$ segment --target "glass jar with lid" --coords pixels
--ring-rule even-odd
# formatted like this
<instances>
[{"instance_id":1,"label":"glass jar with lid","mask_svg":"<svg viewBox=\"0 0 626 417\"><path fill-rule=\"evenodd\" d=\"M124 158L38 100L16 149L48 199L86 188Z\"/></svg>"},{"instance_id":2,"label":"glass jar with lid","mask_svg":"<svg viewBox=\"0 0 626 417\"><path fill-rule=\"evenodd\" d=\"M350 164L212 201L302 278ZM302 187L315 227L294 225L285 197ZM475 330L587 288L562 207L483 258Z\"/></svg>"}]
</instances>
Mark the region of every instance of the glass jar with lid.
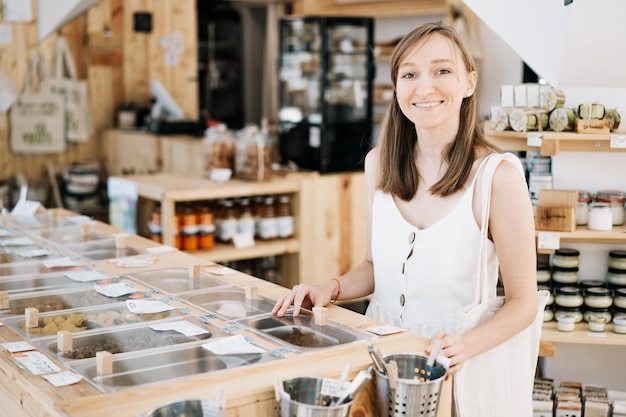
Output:
<instances>
[{"instance_id":1,"label":"glass jar with lid","mask_svg":"<svg viewBox=\"0 0 626 417\"><path fill-rule=\"evenodd\" d=\"M583 280L579 281L578 286L583 290L583 294L586 289L594 287L601 287L605 288L607 287L607 283L603 280L599 280L587 279L588 280Z\"/></svg>"},{"instance_id":2,"label":"glass jar with lid","mask_svg":"<svg viewBox=\"0 0 626 417\"><path fill-rule=\"evenodd\" d=\"M290 195L279 195L276 207L277 227L277 234L279 238L290 238L294 236L294 231L295 227L294 222L294 218L292 212Z\"/></svg>"},{"instance_id":3,"label":"glass jar with lid","mask_svg":"<svg viewBox=\"0 0 626 417\"><path fill-rule=\"evenodd\" d=\"M579 266L579 260L580 252L575 249L566 248L556 249L552 259L553 266L565 268L573 268Z\"/></svg>"},{"instance_id":4,"label":"glass jar with lid","mask_svg":"<svg viewBox=\"0 0 626 417\"><path fill-rule=\"evenodd\" d=\"M626 250L612 250L609 252L608 265L609 267L620 270L626 270Z\"/></svg>"},{"instance_id":5,"label":"glass jar with lid","mask_svg":"<svg viewBox=\"0 0 626 417\"><path fill-rule=\"evenodd\" d=\"M607 274L607 281L611 286L616 287L626 287L626 270L617 269L609 267Z\"/></svg>"},{"instance_id":6,"label":"glass jar with lid","mask_svg":"<svg viewBox=\"0 0 626 417\"><path fill-rule=\"evenodd\" d=\"M590 192L586 191L578 191L578 199L575 212L576 212L576 225L586 225L588 221L589 205L592 201L592 196Z\"/></svg>"},{"instance_id":7,"label":"glass jar with lid","mask_svg":"<svg viewBox=\"0 0 626 417\"><path fill-rule=\"evenodd\" d=\"M271 146L256 125L248 125L238 133L235 150L235 177L244 180L262 181L271 179Z\"/></svg>"},{"instance_id":8,"label":"glass jar with lid","mask_svg":"<svg viewBox=\"0 0 626 417\"><path fill-rule=\"evenodd\" d=\"M614 306L613 309L613 318L614 320L619 318L620 319L626 319L626 307L620 307Z\"/></svg>"},{"instance_id":9,"label":"glass jar with lid","mask_svg":"<svg viewBox=\"0 0 626 417\"><path fill-rule=\"evenodd\" d=\"M232 199L224 199L219 201L220 206L221 206L219 222L219 226L217 230L217 236L220 241L225 242L230 242L237 232L238 222L238 215Z\"/></svg>"},{"instance_id":10,"label":"glass jar with lid","mask_svg":"<svg viewBox=\"0 0 626 417\"><path fill-rule=\"evenodd\" d=\"M537 283L540 284L546 284L550 282L551 277L551 273L549 265L545 264L538 264L536 269L536 273Z\"/></svg>"},{"instance_id":11,"label":"glass jar with lid","mask_svg":"<svg viewBox=\"0 0 626 417\"><path fill-rule=\"evenodd\" d=\"M208 128L205 132L205 138L203 141L204 165L204 175L214 181L224 181L230 179L234 168L235 146L235 134L224 124L220 124Z\"/></svg>"},{"instance_id":12,"label":"glass jar with lid","mask_svg":"<svg viewBox=\"0 0 626 417\"><path fill-rule=\"evenodd\" d=\"M577 287L573 286L563 286L555 288L555 304L557 307L578 308L583 305L584 301L581 289Z\"/></svg>"},{"instance_id":13,"label":"glass jar with lid","mask_svg":"<svg viewBox=\"0 0 626 417\"><path fill-rule=\"evenodd\" d=\"M263 201L263 205L261 206L260 217L260 226L259 235L260 239L265 240L269 240L276 239L278 234L276 216L274 202L275 200L273 196L266 196Z\"/></svg>"},{"instance_id":14,"label":"glass jar with lid","mask_svg":"<svg viewBox=\"0 0 626 417\"><path fill-rule=\"evenodd\" d=\"M610 206L606 203L602 203L596 202L590 204L589 208L588 223L588 227L590 230L601 231L608 231L612 229L613 223L613 217L612 212Z\"/></svg>"},{"instance_id":15,"label":"glass jar with lid","mask_svg":"<svg viewBox=\"0 0 626 417\"><path fill-rule=\"evenodd\" d=\"M238 221L237 232L250 235L253 238L255 234L255 220L253 211L250 202L249 198L244 197L238 200Z\"/></svg>"},{"instance_id":16,"label":"glass jar with lid","mask_svg":"<svg viewBox=\"0 0 626 417\"><path fill-rule=\"evenodd\" d=\"M554 266L552 273L552 279L554 283L561 284L577 284L579 279L579 267L567 268Z\"/></svg>"},{"instance_id":17,"label":"glass jar with lid","mask_svg":"<svg viewBox=\"0 0 626 417\"><path fill-rule=\"evenodd\" d=\"M613 303L615 308L619 308L626 309L626 288L616 288L613 293Z\"/></svg>"},{"instance_id":18,"label":"glass jar with lid","mask_svg":"<svg viewBox=\"0 0 626 417\"><path fill-rule=\"evenodd\" d=\"M570 307L556 306L555 304L554 311L554 318L558 321L562 317L573 317L574 323L579 323L583 321L583 313L581 307Z\"/></svg>"},{"instance_id":19,"label":"glass jar with lid","mask_svg":"<svg viewBox=\"0 0 626 417\"><path fill-rule=\"evenodd\" d=\"M601 287L593 287L587 288L584 292L584 306L591 308L610 308L613 303L613 299L611 291L607 288Z\"/></svg>"},{"instance_id":20,"label":"glass jar with lid","mask_svg":"<svg viewBox=\"0 0 626 417\"><path fill-rule=\"evenodd\" d=\"M596 197L596 201L603 203L608 203L611 209L612 217L612 225L620 225L624 224L625 216L625 210L624 206L626 201L626 193L622 191L616 190L603 190L597 192Z\"/></svg>"},{"instance_id":21,"label":"glass jar with lid","mask_svg":"<svg viewBox=\"0 0 626 417\"><path fill-rule=\"evenodd\" d=\"M612 319L612 316L610 308L597 308L585 307L583 310L583 320L587 322L596 321L601 318L604 319L604 323L610 323Z\"/></svg>"}]
</instances>

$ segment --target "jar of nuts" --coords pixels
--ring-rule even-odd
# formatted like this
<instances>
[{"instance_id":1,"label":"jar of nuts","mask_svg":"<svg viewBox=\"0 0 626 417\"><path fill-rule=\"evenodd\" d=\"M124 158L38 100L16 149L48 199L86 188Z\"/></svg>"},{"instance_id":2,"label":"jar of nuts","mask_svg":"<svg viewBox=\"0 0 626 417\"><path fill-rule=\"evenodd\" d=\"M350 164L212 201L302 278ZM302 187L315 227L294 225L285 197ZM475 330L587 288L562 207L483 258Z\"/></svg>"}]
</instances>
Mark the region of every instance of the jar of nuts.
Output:
<instances>
[{"instance_id":1,"label":"jar of nuts","mask_svg":"<svg viewBox=\"0 0 626 417\"><path fill-rule=\"evenodd\" d=\"M235 146L235 134L224 124L219 124L206 130L206 136L203 143L204 161L204 170L205 176L215 181L225 181L231 178L234 168Z\"/></svg>"},{"instance_id":2,"label":"jar of nuts","mask_svg":"<svg viewBox=\"0 0 626 417\"><path fill-rule=\"evenodd\" d=\"M265 137L256 125L249 125L240 131L238 137L236 144L235 161L235 177L239 179L256 181L269 180L271 177L271 147Z\"/></svg>"}]
</instances>

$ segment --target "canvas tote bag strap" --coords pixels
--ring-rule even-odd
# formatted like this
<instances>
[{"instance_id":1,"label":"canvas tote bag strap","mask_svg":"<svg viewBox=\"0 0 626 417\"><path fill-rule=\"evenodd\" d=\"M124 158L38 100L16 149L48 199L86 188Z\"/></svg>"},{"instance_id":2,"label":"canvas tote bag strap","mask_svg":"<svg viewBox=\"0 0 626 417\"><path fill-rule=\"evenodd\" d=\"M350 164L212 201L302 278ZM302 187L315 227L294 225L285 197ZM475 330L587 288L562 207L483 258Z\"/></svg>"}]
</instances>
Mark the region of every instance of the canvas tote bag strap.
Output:
<instances>
[{"instance_id":1,"label":"canvas tote bag strap","mask_svg":"<svg viewBox=\"0 0 626 417\"><path fill-rule=\"evenodd\" d=\"M481 201L481 238L479 252L477 281L474 300L477 304L488 300L490 289L495 286L498 282L488 282L492 277L488 276L487 253L489 216L490 212L491 190L494 175L497 167L504 160L514 156L511 154L492 154L486 157L486 163L482 166L480 195ZM493 278L497 280L495 276Z\"/></svg>"},{"instance_id":2,"label":"canvas tote bag strap","mask_svg":"<svg viewBox=\"0 0 626 417\"><path fill-rule=\"evenodd\" d=\"M75 63L70 51L68 43L66 38L62 36L58 36L55 43L54 52L53 78L62 78L77 79L77 75Z\"/></svg>"},{"instance_id":3,"label":"canvas tote bag strap","mask_svg":"<svg viewBox=\"0 0 626 417\"><path fill-rule=\"evenodd\" d=\"M41 86L44 82L47 76L47 71L46 62L42 54L38 51L33 51L29 56L27 69L24 87L23 92L34 92L37 90L33 89L33 84L36 76L38 76L38 85Z\"/></svg>"}]
</instances>

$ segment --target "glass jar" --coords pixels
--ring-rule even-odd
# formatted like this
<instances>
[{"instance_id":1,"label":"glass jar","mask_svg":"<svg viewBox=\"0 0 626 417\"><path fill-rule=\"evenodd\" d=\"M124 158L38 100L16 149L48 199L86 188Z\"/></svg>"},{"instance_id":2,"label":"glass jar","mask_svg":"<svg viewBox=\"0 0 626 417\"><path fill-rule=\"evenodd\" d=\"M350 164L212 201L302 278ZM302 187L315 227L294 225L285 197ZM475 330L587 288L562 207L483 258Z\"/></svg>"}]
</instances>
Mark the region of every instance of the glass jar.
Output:
<instances>
[{"instance_id":1,"label":"glass jar","mask_svg":"<svg viewBox=\"0 0 626 417\"><path fill-rule=\"evenodd\" d=\"M555 288L555 304L557 307L576 308L583 306L584 300L580 288L572 286L564 286Z\"/></svg>"},{"instance_id":2,"label":"glass jar","mask_svg":"<svg viewBox=\"0 0 626 417\"><path fill-rule=\"evenodd\" d=\"M162 243L162 234L161 211L161 207L159 203L156 203L151 214L150 219L148 222L149 237L150 239L159 243Z\"/></svg>"},{"instance_id":3,"label":"glass jar","mask_svg":"<svg viewBox=\"0 0 626 417\"><path fill-rule=\"evenodd\" d=\"M260 239L267 240L277 239L277 226L275 210L274 203L274 197L268 196L264 198L263 204L261 208L260 215L260 226L259 235Z\"/></svg>"},{"instance_id":4,"label":"glass jar","mask_svg":"<svg viewBox=\"0 0 626 417\"><path fill-rule=\"evenodd\" d=\"M553 266L564 268L573 268L579 266L579 259L580 253L577 249L562 248L556 250L553 256L552 260Z\"/></svg>"},{"instance_id":5,"label":"glass jar","mask_svg":"<svg viewBox=\"0 0 626 417\"><path fill-rule=\"evenodd\" d=\"M558 267L554 266L552 273L552 279L555 283L562 284L576 284L579 279L579 267L569 268Z\"/></svg>"},{"instance_id":6,"label":"glass jar","mask_svg":"<svg viewBox=\"0 0 626 417\"><path fill-rule=\"evenodd\" d=\"M578 199L576 207L576 225L586 225L588 222L589 207L589 203L591 203L592 199L591 193L587 191L578 191Z\"/></svg>"},{"instance_id":7,"label":"glass jar","mask_svg":"<svg viewBox=\"0 0 626 417\"><path fill-rule=\"evenodd\" d=\"M214 215L211 211L209 205L202 205L200 208L198 225L199 233L199 249L209 250L214 247L215 237L215 220Z\"/></svg>"},{"instance_id":8,"label":"glass jar","mask_svg":"<svg viewBox=\"0 0 626 417\"><path fill-rule=\"evenodd\" d=\"M626 288L616 288L613 293L613 304L615 308L617 308L626 309Z\"/></svg>"},{"instance_id":9,"label":"glass jar","mask_svg":"<svg viewBox=\"0 0 626 417\"><path fill-rule=\"evenodd\" d=\"M276 207L277 237L282 238L290 238L294 236L294 231L295 227L294 222L294 218L292 212L290 196L288 195L282 195L278 197L278 201Z\"/></svg>"},{"instance_id":10,"label":"glass jar","mask_svg":"<svg viewBox=\"0 0 626 417\"><path fill-rule=\"evenodd\" d=\"M254 216L250 202L250 198L241 198L238 203L239 203L239 208L238 225L237 227L238 233L243 233L248 234L253 237L255 233L255 221Z\"/></svg>"},{"instance_id":11,"label":"glass jar","mask_svg":"<svg viewBox=\"0 0 626 417\"><path fill-rule=\"evenodd\" d=\"M217 230L217 236L220 241L224 242L228 242L232 241L233 236L237 233L238 219L236 210L234 206L234 202L230 199L220 200L221 209L220 213L219 226Z\"/></svg>"},{"instance_id":12,"label":"glass jar","mask_svg":"<svg viewBox=\"0 0 626 417\"><path fill-rule=\"evenodd\" d=\"M539 264L541 265L537 265L536 276L537 274L537 283L542 284L546 284L550 282L551 276L549 265L543 264Z\"/></svg>"},{"instance_id":13,"label":"glass jar","mask_svg":"<svg viewBox=\"0 0 626 417\"><path fill-rule=\"evenodd\" d=\"M590 230L601 231L608 231L612 229L613 216L611 209L608 204L602 203L593 203L590 204L588 220L588 227Z\"/></svg>"},{"instance_id":14,"label":"glass jar","mask_svg":"<svg viewBox=\"0 0 626 417\"><path fill-rule=\"evenodd\" d=\"M182 223L181 227L182 239L182 248L186 251L193 251L197 250L199 245L197 215L192 206L190 205L185 205L182 210Z\"/></svg>"},{"instance_id":15,"label":"glass jar","mask_svg":"<svg viewBox=\"0 0 626 417\"><path fill-rule=\"evenodd\" d=\"M613 311L613 319L614 321L618 319L626 319L626 308L620 307L616 307L614 304Z\"/></svg>"},{"instance_id":16,"label":"glass jar","mask_svg":"<svg viewBox=\"0 0 626 417\"><path fill-rule=\"evenodd\" d=\"M597 192L596 197L596 201L603 203L608 203L610 207L612 215L612 225L620 225L624 224L625 216L624 205L626 201L626 193L622 191L616 190L603 190Z\"/></svg>"},{"instance_id":17,"label":"glass jar","mask_svg":"<svg viewBox=\"0 0 626 417\"><path fill-rule=\"evenodd\" d=\"M613 320L613 329L615 333L624 334L626 334L626 317L622 317L618 318L616 316Z\"/></svg>"},{"instance_id":18,"label":"glass jar","mask_svg":"<svg viewBox=\"0 0 626 417\"><path fill-rule=\"evenodd\" d=\"M271 147L256 125L249 125L240 131L236 142L235 153L235 177L239 179L256 181L269 180L271 177Z\"/></svg>"},{"instance_id":19,"label":"glass jar","mask_svg":"<svg viewBox=\"0 0 626 417\"><path fill-rule=\"evenodd\" d=\"M615 287L626 287L626 270L617 269L609 267L607 274L607 280L609 284Z\"/></svg>"},{"instance_id":20,"label":"glass jar","mask_svg":"<svg viewBox=\"0 0 626 417\"><path fill-rule=\"evenodd\" d=\"M578 307L567 307L555 306L554 311L554 316L557 321L561 318L570 316L573 317L574 323L579 323L583 321L583 315L582 308Z\"/></svg>"},{"instance_id":21,"label":"glass jar","mask_svg":"<svg viewBox=\"0 0 626 417\"><path fill-rule=\"evenodd\" d=\"M626 250L611 250L609 253L608 266L615 269L622 270L626 270Z\"/></svg>"},{"instance_id":22,"label":"glass jar","mask_svg":"<svg viewBox=\"0 0 626 417\"><path fill-rule=\"evenodd\" d=\"M205 138L203 142L204 164L204 175L214 181L225 181L231 178L234 167L235 147L235 137L233 132L227 128L226 124L219 124L209 128L205 132Z\"/></svg>"},{"instance_id":23,"label":"glass jar","mask_svg":"<svg viewBox=\"0 0 626 417\"><path fill-rule=\"evenodd\" d=\"M599 287L606 288L607 286L606 282L601 280L580 280L578 284L579 288L583 289L583 294L587 288Z\"/></svg>"},{"instance_id":24,"label":"glass jar","mask_svg":"<svg viewBox=\"0 0 626 417\"><path fill-rule=\"evenodd\" d=\"M610 290L606 288L600 287L593 287L587 288L584 292L584 305L588 307L595 308L610 308L613 303L613 298Z\"/></svg>"},{"instance_id":25,"label":"glass jar","mask_svg":"<svg viewBox=\"0 0 626 417\"><path fill-rule=\"evenodd\" d=\"M583 320L587 322L596 321L603 318L605 323L610 323L612 319L612 315L610 309L611 308L595 308L585 307L583 310Z\"/></svg>"}]
</instances>

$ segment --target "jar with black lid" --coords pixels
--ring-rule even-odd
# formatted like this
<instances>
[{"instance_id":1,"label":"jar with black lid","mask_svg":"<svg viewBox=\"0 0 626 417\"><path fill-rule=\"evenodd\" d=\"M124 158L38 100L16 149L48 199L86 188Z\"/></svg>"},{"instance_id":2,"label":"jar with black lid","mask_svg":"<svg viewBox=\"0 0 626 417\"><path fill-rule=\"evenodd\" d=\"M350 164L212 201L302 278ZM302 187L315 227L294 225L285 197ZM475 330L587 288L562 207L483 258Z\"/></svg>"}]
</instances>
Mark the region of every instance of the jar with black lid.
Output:
<instances>
[{"instance_id":1,"label":"jar with black lid","mask_svg":"<svg viewBox=\"0 0 626 417\"><path fill-rule=\"evenodd\" d=\"M624 309L626 309L626 288L618 288L614 290L613 295L613 303L614 307Z\"/></svg>"},{"instance_id":2,"label":"jar with black lid","mask_svg":"<svg viewBox=\"0 0 626 417\"><path fill-rule=\"evenodd\" d=\"M559 284L565 284L569 285L573 284L577 284L579 280L579 267L572 267L570 268L554 266L552 272L552 282Z\"/></svg>"},{"instance_id":3,"label":"jar with black lid","mask_svg":"<svg viewBox=\"0 0 626 417\"><path fill-rule=\"evenodd\" d=\"M626 270L616 269L609 266L607 274L607 282L615 288L626 287Z\"/></svg>"},{"instance_id":4,"label":"jar with black lid","mask_svg":"<svg viewBox=\"0 0 626 417\"><path fill-rule=\"evenodd\" d=\"M610 308L613 303L613 299L611 290L601 287L593 287L585 289L584 294L584 305L589 308Z\"/></svg>"},{"instance_id":5,"label":"jar with black lid","mask_svg":"<svg viewBox=\"0 0 626 417\"><path fill-rule=\"evenodd\" d=\"M579 281L578 285L583 291L584 292L587 288L598 287L602 287L606 288L607 287L607 283L605 281L601 280L583 280Z\"/></svg>"},{"instance_id":6,"label":"jar with black lid","mask_svg":"<svg viewBox=\"0 0 626 417\"><path fill-rule=\"evenodd\" d=\"M587 322L594 321L599 317L603 318L605 323L610 323L612 319L612 316L610 308L597 308L585 307L583 310L583 320ZM591 319L594 318L594 320Z\"/></svg>"},{"instance_id":7,"label":"jar with black lid","mask_svg":"<svg viewBox=\"0 0 626 417\"><path fill-rule=\"evenodd\" d=\"M613 309L613 317L614 319L619 318L626 318L626 308L614 306Z\"/></svg>"},{"instance_id":8,"label":"jar with black lid","mask_svg":"<svg viewBox=\"0 0 626 417\"><path fill-rule=\"evenodd\" d=\"M581 307L566 307L557 305L554 309L554 316L557 321L559 317L566 316L574 316L574 323L578 323L582 322L583 318L583 313Z\"/></svg>"},{"instance_id":9,"label":"jar with black lid","mask_svg":"<svg viewBox=\"0 0 626 417\"><path fill-rule=\"evenodd\" d=\"M573 268L579 266L579 260L580 252L575 249L566 248L562 248L556 250L553 256L552 261L553 266L557 267L568 268Z\"/></svg>"},{"instance_id":10,"label":"jar with black lid","mask_svg":"<svg viewBox=\"0 0 626 417\"><path fill-rule=\"evenodd\" d=\"M557 307L578 308L583 305L584 301L581 289L577 287L573 286L564 286L560 287L555 287L555 303Z\"/></svg>"},{"instance_id":11,"label":"jar with black lid","mask_svg":"<svg viewBox=\"0 0 626 417\"><path fill-rule=\"evenodd\" d=\"M609 253L608 266L615 269L622 270L626 271L626 250L611 250Z\"/></svg>"},{"instance_id":12,"label":"jar with black lid","mask_svg":"<svg viewBox=\"0 0 626 417\"><path fill-rule=\"evenodd\" d=\"M540 284L548 284L550 281L551 277L551 273L549 265L545 264L538 264L536 269L536 273L537 283Z\"/></svg>"}]
</instances>

